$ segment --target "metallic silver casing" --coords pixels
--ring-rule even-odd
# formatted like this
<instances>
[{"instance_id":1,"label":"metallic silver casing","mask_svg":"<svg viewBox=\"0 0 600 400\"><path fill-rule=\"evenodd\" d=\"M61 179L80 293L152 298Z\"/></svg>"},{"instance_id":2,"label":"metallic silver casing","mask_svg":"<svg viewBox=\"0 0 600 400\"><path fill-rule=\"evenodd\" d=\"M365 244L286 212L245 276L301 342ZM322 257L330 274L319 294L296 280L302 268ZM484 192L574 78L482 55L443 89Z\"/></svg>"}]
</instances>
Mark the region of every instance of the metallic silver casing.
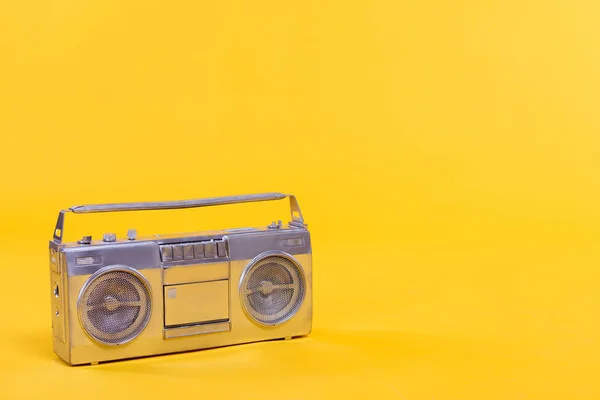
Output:
<instances>
[{"instance_id":1,"label":"metallic silver casing","mask_svg":"<svg viewBox=\"0 0 600 400\"><path fill-rule=\"evenodd\" d=\"M312 255L310 235L294 196L273 193L262 195L239 196L168 203L135 203L112 205L81 206L61 211L53 239L49 242L53 348L55 353L68 364L77 365L283 338L288 338L310 334L312 324ZM102 240L89 243L61 243L65 212L102 212L195 207L277 199L289 197L292 208L292 221L288 224L271 224L263 227L223 230L180 235L156 235L149 237L118 238L108 235Z\"/></svg>"}]
</instances>

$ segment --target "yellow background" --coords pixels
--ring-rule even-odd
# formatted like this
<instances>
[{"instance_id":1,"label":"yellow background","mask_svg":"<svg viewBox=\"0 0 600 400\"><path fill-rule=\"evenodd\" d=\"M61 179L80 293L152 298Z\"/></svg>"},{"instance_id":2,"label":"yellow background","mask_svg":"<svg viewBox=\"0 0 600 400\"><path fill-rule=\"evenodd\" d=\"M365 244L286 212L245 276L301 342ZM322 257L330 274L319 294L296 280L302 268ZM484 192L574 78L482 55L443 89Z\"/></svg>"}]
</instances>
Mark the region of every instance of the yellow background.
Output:
<instances>
[{"instance_id":1,"label":"yellow background","mask_svg":"<svg viewBox=\"0 0 600 400\"><path fill-rule=\"evenodd\" d=\"M1 265L0 398L202 398L272 398L519 399L599 399L599 345L600 177L600 4L591 0L559 1L270 1L2 0L0 4ZM178 199L279 190L296 194L313 235L315 329L307 339L264 343L70 369L52 354L47 248L58 209L82 203ZM68 217L65 231L70 238L113 230L122 236L129 226L144 234L269 223L273 219L288 219L285 202L205 210Z\"/></svg>"}]
</instances>

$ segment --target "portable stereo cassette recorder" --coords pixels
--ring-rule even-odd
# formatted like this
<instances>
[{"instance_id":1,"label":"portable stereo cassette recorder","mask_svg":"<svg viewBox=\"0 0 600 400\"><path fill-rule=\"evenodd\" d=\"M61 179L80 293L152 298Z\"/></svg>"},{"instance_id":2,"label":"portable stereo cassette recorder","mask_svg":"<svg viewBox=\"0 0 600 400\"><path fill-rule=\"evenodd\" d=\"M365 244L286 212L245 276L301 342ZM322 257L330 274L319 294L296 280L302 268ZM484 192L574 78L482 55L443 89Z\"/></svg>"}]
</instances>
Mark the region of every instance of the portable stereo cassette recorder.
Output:
<instances>
[{"instance_id":1,"label":"portable stereo cassette recorder","mask_svg":"<svg viewBox=\"0 0 600 400\"><path fill-rule=\"evenodd\" d=\"M306 335L310 333L312 324L312 255L310 235L294 196L277 193L260 194L168 202L105 204L77 206L60 211L53 237L49 244L50 262L53 346L55 354L71 365L90 364L107 361ZM130 230L125 238L119 238L113 233L104 234L102 240L93 240L89 235L74 243L62 243L64 219L66 212L89 213L187 208L283 199L288 197L293 218L288 224L276 223L256 228L242 228L178 235L156 235L138 238L135 230Z\"/></svg>"}]
</instances>

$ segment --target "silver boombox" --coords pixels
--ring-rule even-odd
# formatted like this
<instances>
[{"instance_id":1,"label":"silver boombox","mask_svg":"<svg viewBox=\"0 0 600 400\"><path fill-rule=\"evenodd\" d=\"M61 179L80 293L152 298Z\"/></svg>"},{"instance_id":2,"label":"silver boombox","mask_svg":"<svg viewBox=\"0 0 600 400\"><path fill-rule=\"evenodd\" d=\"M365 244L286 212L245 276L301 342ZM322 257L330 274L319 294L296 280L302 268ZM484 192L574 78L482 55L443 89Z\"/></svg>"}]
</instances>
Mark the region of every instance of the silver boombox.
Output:
<instances>
[{"instance_id":1,"label":"silver boombox","mask_svg":"<svg viewBox=\"0 0 600 400\"><path fill-rule=\"evenodd\" d=\"M76 206L60 212L53 238L49 245L50 260L53 346L55 354L71 365L92 364L105 361L185 351L274 339L283 339L309 334L312 326L312 260L310 236L295 197L279 193L261 194L169 202L109 204ZM67 212L85 213L186 208L282 199L290 199L292 221L285 225L280 222L255 228L240 228L180 235L158 235L138 238L135 230L130 230L125 238L119 238L113 233L104 234L102 240L93 241L89 235L74 243L62 243L64 217Z\"/></svg>"}]
</instances>

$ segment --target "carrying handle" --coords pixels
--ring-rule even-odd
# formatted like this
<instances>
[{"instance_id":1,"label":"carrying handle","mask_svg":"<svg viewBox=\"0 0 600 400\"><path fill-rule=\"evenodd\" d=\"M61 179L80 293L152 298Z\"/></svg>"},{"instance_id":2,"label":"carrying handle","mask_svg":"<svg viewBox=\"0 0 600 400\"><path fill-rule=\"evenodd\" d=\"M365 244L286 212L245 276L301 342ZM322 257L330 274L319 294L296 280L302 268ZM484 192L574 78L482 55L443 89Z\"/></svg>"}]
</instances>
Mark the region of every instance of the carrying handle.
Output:
<instances>
[{"instance_id":1,"label":"carrying handle","mask_svg":"<svg viewBox=\"0 0 600 400\"><path fill-rule=\"evenodd\" d=\"M264 201L279 200L289 197L292 220L291 224L295 226L304 226L304 220L295 196L281 193L274 192L270 193L230 196L189 200L158 202L145 202L123 203L101 204L83 205L71 207L60 211L57 221L53 236L54 242L61 244L64 231L64 217L67 212L72 212L77 214L82 213L118 212L127 211L135 211L158 210L191 208L232 204Z\"/></svg>"}]
</instances>

